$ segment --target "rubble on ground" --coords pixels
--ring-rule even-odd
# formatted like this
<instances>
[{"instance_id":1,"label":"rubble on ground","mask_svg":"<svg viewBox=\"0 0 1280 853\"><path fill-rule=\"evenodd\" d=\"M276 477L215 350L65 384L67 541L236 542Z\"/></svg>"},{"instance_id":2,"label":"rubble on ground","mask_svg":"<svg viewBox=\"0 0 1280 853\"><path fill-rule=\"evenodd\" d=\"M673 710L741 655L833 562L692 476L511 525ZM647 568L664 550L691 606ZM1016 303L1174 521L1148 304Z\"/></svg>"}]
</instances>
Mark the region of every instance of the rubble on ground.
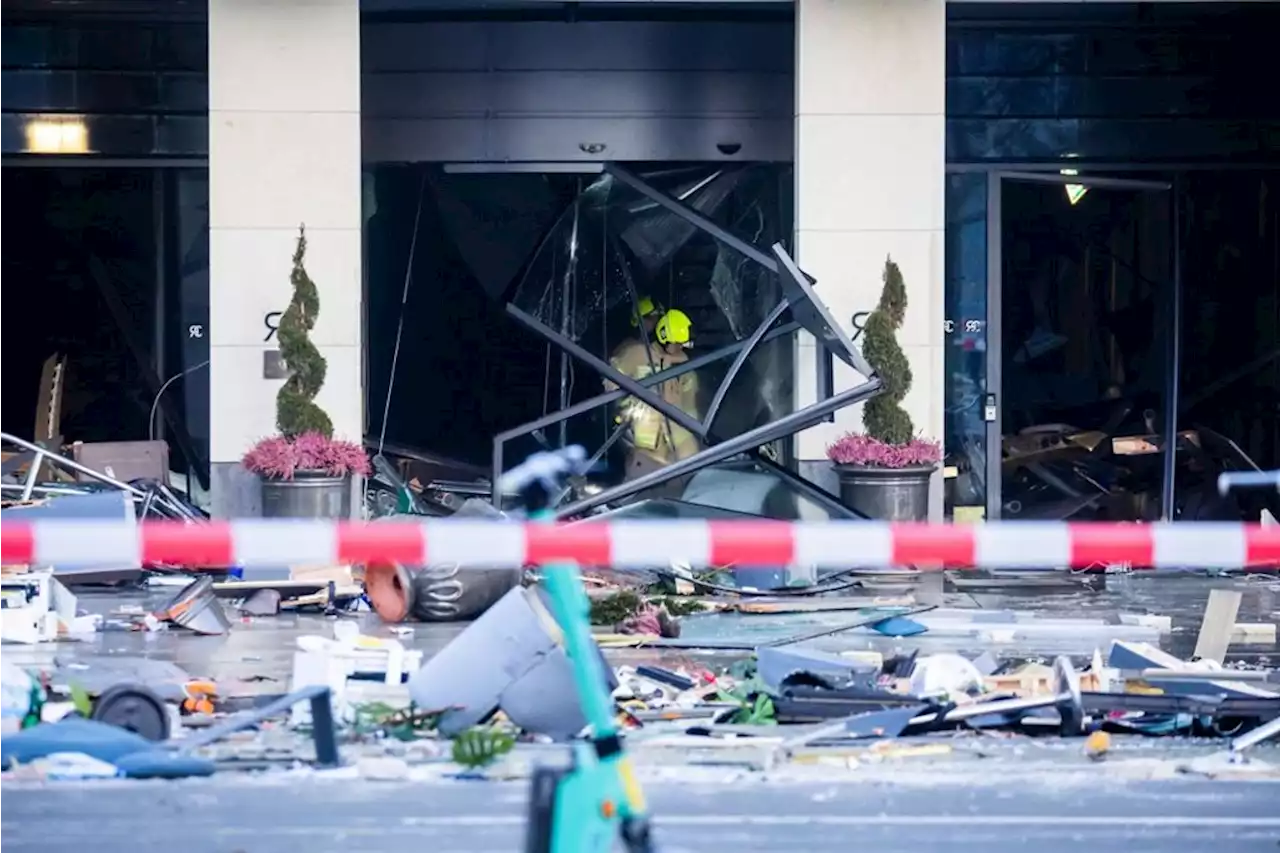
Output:
<instances>
[{"instance_id":1,"label":"rubble on ground","mask_svg":"<svg viewBox=\"0 0 1280 853\"><path fill-rule=\"evenodd\" d=\"M922 605L911 598L826 597L807 601L671 595L662 588L619 588L598 580L593 594L597 644L609 663L610 689L629 750L640 767L737 766L750 773L861 772L890 763L966 761L993 751L1061 744L1065 754L1113 773L1156 772L1138 744L1158 739L1203 747L1175 771L1224 778L1273 773L1266 752L1249 749L1280 721L1280 675L1265 656L1232 663L1227 653L1233 643L1275 643L1266 631L1238 621L1239 593L1216 588L1196 644L1202 655L1186 661L1164 651L1173 620L1149 613L1065 617L1030 611ZM328 594L303 619L317 631L296 636L288 690L312 692L292 703L282 694L232 695L201 673L143 658L22 669L6 661L4 669L5 773L50 779L173 776L341 765L372 781L462 775L518 779L583 732L585 726L554 618L537 588L520 586L429 657L416 648L413 627L381 624L358 598L338 607ZM98 621L101 631L157 632L173 644L203 638L219 642L249 623L290 617L278 608L249 615L241 602L261 596L262 588L220 599L207 575L169 594L160 609L125 608ZM682 628L677 638L656 630L627 634L621 624L658 607ZM1050 637L1069 646L1060 654L1029 653ZM328 727L335 756L324 757L317 730ZM938 635L959 643L957 652L940 649ZM75 635L62 631L51 642L75 644Z\"/></svg>"},{"instance_id":2,"label":"rubble on ground","mask_svg":"<svg viewBox=\"0 0 1280 853\"><path fill-rule=\"evenodd\" d=\"M587 573L595 640L628 749L641 767L738 766L746 772L870 771L885 764L974 758L1003 749L1045 750L1119 772L1144 772L1129 758L1143 742L1201 744L1208 752L1176 770L1222 778L1273 771L1255 745L1275 736L1280 718L1280 672L1274 666L1277 580L1267 575L1223 576L1198 587L1203 614L1194 649L1173 655L1174 618L1141 605L1145 590L1177 579L1134 579L1125 574L1032 576L1012 572L966 575L851 570L773 589L753 589L733 567L698 573L676 563L645 577ZM379 781L435 774L518 778L583 734L585 723L557 621L533 571L502 569L484 589L485 604L445 611L437 587L461 567L283 566L252 571L134 565L70 572L59 566L4 567L3 638L7 649L24 650L21 667L8 654L3 667L4 772L46 778L165 777L320 766ZM93 471L94 488L72 479L39 493L25 486L4 512L99 518L198 518L201 514L165 485L117 481ZM286 670L263 676L254 689L159 659L192 644L224 644L273 621L291 625ZM142 653L77 656L75 649L117 637L146 638ZM121 597L107 608L84 606L105 584ZM25 464L54 467L80 464L40 451ZM430 654L423 647L451 622L448 641ZM1242 589L1263 603L1242 619ZM1119 591L1105 608L1091 606L1111 587ZM384 592L397 582L404 594L389 600ZM1019 596L1038 605L1012 607Z\"/></svg>"}]
</instances>

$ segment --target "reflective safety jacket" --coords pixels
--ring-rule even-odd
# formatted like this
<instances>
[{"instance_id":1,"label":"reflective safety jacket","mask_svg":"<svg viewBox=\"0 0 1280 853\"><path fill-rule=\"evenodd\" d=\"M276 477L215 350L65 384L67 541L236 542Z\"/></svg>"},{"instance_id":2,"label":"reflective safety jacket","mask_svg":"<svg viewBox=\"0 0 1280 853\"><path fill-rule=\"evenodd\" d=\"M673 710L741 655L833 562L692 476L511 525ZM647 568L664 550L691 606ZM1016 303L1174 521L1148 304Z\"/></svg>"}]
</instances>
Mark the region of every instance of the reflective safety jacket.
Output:
<instances>
[{"instance_id":1,"label":"reflective safety jacket","mask_svg":"<svg viewBox=\"0 0 1280 853\"><path fill-rule=\"evenodd\" d=\"M699 450L699 444L695 435L666 417L661 412L633 397L626 397L619 404L618 421L629 424L629 443L634 451L642 452L665 464L691 456ZM610 361L614 368L633 379L639 380L687 362L688 357L682 348L671 351L654 342L647 350L643 342L633 339L623 343L614 352ZM659 384L652 388L661 398L694 417L699 417L697 400L698 386L696 371L691 371ZM605 380L606 390L614 390L617 385Z\"/></svg>"}]
</instances>

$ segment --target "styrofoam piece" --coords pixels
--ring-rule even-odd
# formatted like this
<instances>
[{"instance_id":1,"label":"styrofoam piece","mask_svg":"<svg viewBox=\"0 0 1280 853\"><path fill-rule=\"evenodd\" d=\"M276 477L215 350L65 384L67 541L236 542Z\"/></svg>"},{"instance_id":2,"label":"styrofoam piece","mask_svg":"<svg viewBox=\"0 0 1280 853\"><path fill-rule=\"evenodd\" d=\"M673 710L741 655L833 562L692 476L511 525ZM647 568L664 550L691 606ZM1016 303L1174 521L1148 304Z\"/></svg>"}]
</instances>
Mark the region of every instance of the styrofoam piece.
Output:
<instances>
[{"instance_id":1,"label":"styrofoam piece","mask_svg":"<svg viewBox=\"0 0 1280 853\"><path fill-rule=\"evenodd\" d=\"M57 637L56 616L41 608L29 606L18 608L6 608L0 612L0 638L3 642L30 645L53 640Z\"/></svg>"},{"instance_id":2,"label":"styrofoam piece","mask_svg":"<svg viewBox=\"0 0 1280 853\"><path fill-rule=\"evenodd\" d=\"M190 584L191 580L188 575L180 574L154 574L147 577L142 583L149 588L184 588Z\"/></svg>"},{"instance_id":3,"label":"styrofoam piece","mask_svg":"<svg viewBox=\"0 0 1280 853\"><path fill-rule=\"evenodd\" d=\"M5 642L32 644L56 640L61 629L70 633L76 630L78 624L76 614L77 598L47 570L13 576L4 580L2 586L5 605L23 602L20 606L6 606L0 612L0 637Z\"/></svg>"},{"instance_id":4,"label":"styrofoam piece","mask_svg":"<svg viewBox=\"0 0 1280 853\"><path fill-rule=\"evenodd\" d=\"M1023 623L1003 625L985 625L960 622L934 621L921 621L928 627L928 633L921 636L931 639L974 639L994 643L1010 643L1026 640L1069 640L1087 647L1106 644L1114 640L1122 640L1136 642L1158 642L1160 634L1156 629L1139 626L1109 625L1102 624L1066 625ZM848 633L866 634L871 632L866 629L856 629Z\"/></svg>"},{"instance_id":5,"label":"styrofoam piece","mask_svg":"<svg viewBox=\"0 0 1280 853\"><path fill-rule=\"evenodd\" d=\"M406 683L391 685L383 682L361 679L347 679L345 686L345 699L352 709L363 704L379 703L398 708L406 708L412 703Z\"/></svg>"},{"instance_id":6,"label":"styrofoam piece","mask_svg":"<svg viewBox=\"0 0 1280 853\"><path fill-rule=\"evenodd\" d=\"M352 715L346 696L346 685L354 664L351 658L333 654L326 650L295 652L290 683L290 692L295 692L306 687L324 685L329 687L335 721L348 721ZM289 724L296 727L309 724L311 720L310 702L299 702L292 707Z\"/></svg>"},{"instance_id":7,"label":"styrofoam piece","mask_svg":"<svg viewBox=\"0 0 1280 853\"><path fill-rule=\"evenodd\" d=\"M113 778L123 775L115 765L81 752L53 752L33 762L47 780L62 781Z\"/></svg>"},{"instance_id":8,"label":"styrofoam piece","mask_svg":"<svg viewBox=\"0 0 1280 853\"><path fill-rule=\"evenodd\" d=\"M1119 618L1121 625L1136 625L1154 628L1162 633L1168 633L1172 631L1172 617L1168 615L1120 613Z\"/></svg>"},{"instance_id":9,"label":"styrofoam piece","mask_svg":"<svg viewBox=\"0 0 1280 853\"><path fill-rule=\"evenodd\" d=\"M972 662L960 655L943 653L924 657L916 661L910 680L910 688L912 695L920 697L941 695L950 696L965 694L982 689L983 681L982 675Z\"/></svg>"},{"instance_id":10,"label":"styrofoam piece","mask_svg":"<svg viewBox=\"0 0 1280 853\"><path fill-rule=\"evenodd\" d=\"M1277 641L1277 624L1273 623L1235 623L1230 639L1230 644L1274 645Z\"/></svg>"},{"instance_id":11,"label":"styrofoam piece","mask_svg":"<svg viewBox=\"0 0 1280 853\"><path fill-rule=\"evenodd\" d=\"M876 671L882 670L884 664L884 653L874 650L845 650L838 653L839 657L849 660Z\"/></svg>"},{"instance_id":12,"label":"styrofoam piece","mask_svg":"<svg viewBox=\"0 0 1280 853\"><path fill-rule=\"evenodd\" d=\"M296 639L298 650L295 654L290 685L291 692L313 685L328 685L336 721L349 721L353 718L349 698L348 680L354 676L381 675L383 685L397 688L404 682L406 673L416 671L422 664L422 651L407 649L395 639L373 637L361 634L355 624L340 622L335 624L335 639L308 634ZM309 703L294 705L291 714L291 725L303 725L310 721Z\"/></svg>"},{"instance_id":13,"label":"styrofoam piece","mask_svg":"<svg viewBox=\"0 0 1280 853\"><path fill-rule=\"evenodd\" d=\"M401 684L406 675L415 671L421 666L422 652L415 650L408 650L396 639L375 637L361 634L356 626L349 622L337 622L333 628L339 645L337 653L350 657L357 663L354 672L382 672L385 684Z\"/></svg>"}]
</instances>

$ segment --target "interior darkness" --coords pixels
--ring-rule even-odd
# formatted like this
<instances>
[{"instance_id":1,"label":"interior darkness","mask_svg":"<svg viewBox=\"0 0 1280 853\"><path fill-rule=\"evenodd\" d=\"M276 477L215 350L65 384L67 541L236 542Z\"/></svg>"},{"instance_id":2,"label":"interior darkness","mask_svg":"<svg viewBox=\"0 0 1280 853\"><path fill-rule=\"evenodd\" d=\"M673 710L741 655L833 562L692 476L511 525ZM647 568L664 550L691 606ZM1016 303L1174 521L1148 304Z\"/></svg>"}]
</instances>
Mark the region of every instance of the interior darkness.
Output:
<instances>
[{"instance_id":1,"label":"interior darkness","mask_svg":"<svg viewBox=\"0 0 1280 853\"><path fill-rule=\"evenodd\" d=\"M1011 436L1058 424L1120 436L1165 433L1174 266L1173 201L1180 202L1182 222L1182 284L1179 430L1198 429L1203 445L1229 439L1264 468L1280 465L1280 234L1280 216L1274 194L1279 174L1272 172L1195 173L1179 175L1172 192L1092 188L1072 202L1064 186L1005 179L1002 184L1002 409L1004 434ZM1005 470L1004 501L1020 494L1021 471ZM1122 517L1151 518L1151 507L1138 502L1119 512ZM1195 464L1181 468L1179 484L1195 483ZM1101 464L1087 472L1106 486L1107 467ZM1148 458L1149 476L1158 478L1158 455ZM1143 460L1129 459L1124 466L1141 469ZM1180 484L1179 507L1188 500Z\"/></svg>"},{"instance_id":2,"label":"interior darkness","mask_svg":"<svg viewBox=\"0 0 1280 853\"><path fill-rule=\"evenodd\" d=\"M1169 193L1092 188L1073 204L1062 185L1005 180L1001 198L1004 214L1002 297L1003 344L1002 375L1004 396L1003 427L1010 434L1041 424L1065 422L1093 428L1107 419L1107 401L1125 397L1137 400L1137 408L1162 412L1166 368L1163 309L1172 292Z\"/></svg>"},{"instance_id":3,"label":"interior darkness","mask_svg":"<svg viewBox=\"0 0 1280 853\"><path fill-rule=\"evenodd\" d=\"M695 327L693 356L745 338L780 299L772 274L635 192L599 174L549 173L452 174L434 166L375 168L372 216L368 224L368 328L370 433L379 436L393 362L407 266L411 271L395 380L386 419L386 440L481 465L490 461L493 435L602 392L602 377L577 359L562 364L561 351L505 314L508 301L553 329L568 328L570 338L606 362L617 346L633 335L629 288L690 314ZM763 246L789 235L789 211L780 198L790 181L788 166L761 164L727 169L707 166L637 169L662 190L679 196L723 226ZM714 424L718 436L733 435L790 411L790 361L783 340L759 348L732 384ZM582 443L594 452L613 432L610 409L600 408L546 430L541 441ZM701 411L706 411L730 360L698 371ZM512 459L539 447L539 437L516 439L506 451ZM414 245L414 219L420 220Z\"/></svg>"},{"instance_id":4,"label":"interior darkness","mask_svg":"<svg viewBox=\"0 0 1280 853\"><path fill-rule=\"evenodd\" d=\"M147 439L147 416L152 402L140 366L154 359L155 245L151 171L146 169L4 168L0 173L7 214L3 226L3 310L7 320L3 343L3 430L30 439L35 425L35 410L42 363L57 352L67 356L61 428L65 441L110 441ZM126 325L118 323L103 288L117 293Z\"/></svg>"},{"instance_id":5,"label":"interior darkness","mask_svg":"<svg viewBox=\"0 0 1280 853\"><path fill-rule=\"evenodd\" d=\"M545 343L506 315L499 297L534 252L543 235L577 193L577 176L524 174L502 175L512 188L507 204L489 210L488 229L457 219L469 211L449 203L453 195L441 191L445 182L470 185L492 176L448 175L431 167L397 166L374 171L376 208L367 225L367 330L369 434L381 435L406 275L410 278L393 395L386 416L386 440L478 464L488 463L494 434L542 415L547 356ZM421 205L416 247L413 225ZM471 251L464 255L458 236Z\"/></svg>"}]
</instances>

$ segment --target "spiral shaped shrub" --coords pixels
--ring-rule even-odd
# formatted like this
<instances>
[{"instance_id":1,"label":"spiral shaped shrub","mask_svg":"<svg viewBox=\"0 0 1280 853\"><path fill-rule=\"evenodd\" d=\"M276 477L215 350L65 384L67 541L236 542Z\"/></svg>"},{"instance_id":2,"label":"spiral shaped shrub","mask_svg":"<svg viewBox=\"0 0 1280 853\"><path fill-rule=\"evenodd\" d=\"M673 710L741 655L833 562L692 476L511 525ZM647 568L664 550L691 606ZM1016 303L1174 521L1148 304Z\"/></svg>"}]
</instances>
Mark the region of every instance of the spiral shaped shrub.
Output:
<instances>
[{"instance_id":1,"label":"spiral shaped shrub","mask_svg":"<svg viewBox=\"0 0 1280 853\"><path fill-rule=\"evenodd\" d=\"M911 387L913 377L908 360L897 341L896 333L903 323L907 306L906 288L899 268L891 259L887 259L883 274L883 286L878 305L865 322L862 354L883 383L884 391L864 404L863 421L868 435L887 444L905 445L914 438L914 427L908 414L901 405Z\"/></svg>"},{"instance_id":2,"label":"spiral shaped shrub","mask_svg":"<svg viewBox=\"0 0 1280 853\"><path fill-rule=\"evenodd\" d=\"M317 287L308 274L304 264L306 248L305 226L301 226L294 254L290 278L293 289L291 300L278 325L278 335L281 355L291 374L277 395L277 427L284 436L292 438L308 433L318 433L332 438L333 426L329 416L313 402L325 382L327 363L309 337L309 332L314 328L320 308Z\"/></svg>"}]
</instances>

